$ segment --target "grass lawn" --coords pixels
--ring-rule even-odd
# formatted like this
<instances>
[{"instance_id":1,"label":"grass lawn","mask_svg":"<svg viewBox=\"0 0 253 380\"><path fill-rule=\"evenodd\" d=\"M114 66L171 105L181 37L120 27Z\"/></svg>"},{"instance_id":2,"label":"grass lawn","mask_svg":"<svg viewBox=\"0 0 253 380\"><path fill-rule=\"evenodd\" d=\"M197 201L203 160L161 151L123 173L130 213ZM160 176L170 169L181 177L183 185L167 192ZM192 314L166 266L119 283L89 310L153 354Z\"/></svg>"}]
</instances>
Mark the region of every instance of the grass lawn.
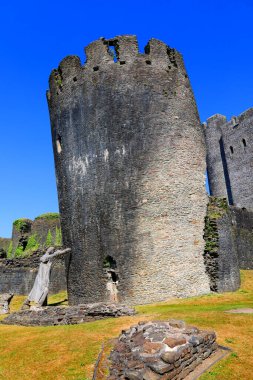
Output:
<instances>
[{"instance_id":1,"label":"grass lawn","mask_svg":"<svg viewBox=\"0 0 253 380\"><path fill-rule=\"evenodd\" d=\"M118 335L122 329L141 320L151 320L177 318L204 329L214 329L218 337L218 343L231 348L233 352L200 378L203 380L248 380L253 379L253 314L232 314L224 313L225 310L242 307L253 307L253 271L241 271L242 284L240 290L234 293L228 293L198 297L182 300L174 299L163 303L135 307L139 315L132 317L124 317L93 322L80 325L49 327L25 327L0 325L0 379L7 380L88 380L92 378L93 366L101 349L101 344ZM17 295L12 302L12 311L17 310L25 298ZM49 298L49 303L54 304L66 298L66 294L62 293Z\"/></svg>"}]
</instances>

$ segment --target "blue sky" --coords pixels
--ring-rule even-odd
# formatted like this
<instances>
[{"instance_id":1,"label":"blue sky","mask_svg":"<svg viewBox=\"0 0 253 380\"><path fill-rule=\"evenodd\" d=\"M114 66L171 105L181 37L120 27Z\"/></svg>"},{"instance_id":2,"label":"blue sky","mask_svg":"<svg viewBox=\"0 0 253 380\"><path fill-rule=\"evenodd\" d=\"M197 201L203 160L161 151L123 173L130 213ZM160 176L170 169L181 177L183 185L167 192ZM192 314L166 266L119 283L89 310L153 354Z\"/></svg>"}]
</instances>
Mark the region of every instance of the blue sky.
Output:
<instances>
[{"instance_id":1,"label":"blue sky","mask_svg":"<svg viewBox=\"0 0 253 380\"><path fill-rule=\"evenodd\" d=\"M0 116L1 137L0 142L0 173L1 177L0 196L0 236L10 237L12 222L19 217L27 217L32 219L39 214L50 211L58 211L58 207L48 112L45 94L48 84L48 77L52 68L57 67L61 59L68 55L78 55L85 61L83 49L88 43L102 36L109 38L119 34L137 34L141 52L151 36L160 39L183 54L194 92L202 121L216 112L224 114L229 118L252 106L253 80L252 68L253 50L253 2L249 0L231 1L169 1L157 0L113 1L75 1L9 1L0 4L0 26L1 42L0 79L1 83L0 104L1 109Z\"/></svg>"}]
</instances>

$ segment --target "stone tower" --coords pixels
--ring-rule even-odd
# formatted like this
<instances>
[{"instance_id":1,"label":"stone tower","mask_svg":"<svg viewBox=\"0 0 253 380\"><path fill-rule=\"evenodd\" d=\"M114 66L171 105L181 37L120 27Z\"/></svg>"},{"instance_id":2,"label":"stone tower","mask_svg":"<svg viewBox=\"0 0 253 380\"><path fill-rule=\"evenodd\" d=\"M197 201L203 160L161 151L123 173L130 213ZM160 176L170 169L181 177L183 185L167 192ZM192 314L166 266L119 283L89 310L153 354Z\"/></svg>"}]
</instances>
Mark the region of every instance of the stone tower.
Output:
<instances>
[{"instance_id":1,"label":"stone tower","mask_svg":"<svg viewBox=\"0 0 253 380\"><path fill-rule=\"evenodd\" d=\"M205 135L207 150L207 165L210 189L211 195L218 197L226 197L231 205L247 209L253 211L253 119L253 108L250 108L237 117L233 117L228 122L225 116L217 114L209 118L205 124Z\"/></svg>"},{"instance_id":2,"label":"stone tower","mask_svg":"<svg viewBox=\"0 0 253 380\"><path fill-rule=\"evenodd\" d=\"M151 39L145 49L145 54L139 54L136 36L120 36L107 40L102 38L90 44L86 49L86 63L82 66L77 56L67 56L51 74L48 96L56 170L59 202L64 243L73 250L67 266L68 291L70 304L104 301L117 301L132 304L140 304L159 301L176 296L184 297L208 293L210 289L202 256L204 248L203 233L207 199L205 188L205 150L204 137L189 80L180 54L157 39Z\"/></svg>"}]
</instances>

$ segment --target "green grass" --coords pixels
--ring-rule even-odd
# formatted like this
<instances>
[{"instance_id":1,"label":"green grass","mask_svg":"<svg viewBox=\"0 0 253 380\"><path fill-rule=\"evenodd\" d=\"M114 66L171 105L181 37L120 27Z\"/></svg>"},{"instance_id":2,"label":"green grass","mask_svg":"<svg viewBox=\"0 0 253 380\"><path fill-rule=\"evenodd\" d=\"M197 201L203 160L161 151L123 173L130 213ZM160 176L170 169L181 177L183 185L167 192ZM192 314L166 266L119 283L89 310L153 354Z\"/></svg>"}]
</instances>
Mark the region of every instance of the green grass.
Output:
<instances>
[{"instance_id":1,"label":"green grass","mask_svg":"<svg viewBox=\"0 0 253 380\"><path fill-rule=\"evenodd\" d=\"M27 380L31 378L35 380L88 380L92 378L94 364L103 344L118 336L121 330L141 320L151 320L177 318L204 329L214 329L217 334L218 343L231 348L232 353L214 366L205 374L201 376L200 380L250 380L252 376L253 359L251 354L253 350L253 314L233 314L223 313L228 309L244 307L253 307L253 271L242 271L242 286L238 292L203 296L186 299L174 299L166 302L150 305L137 306L138 315L131 317L112 318L80 325L49 327L25 327L0 325L0 380ZM65 292L49 297L49 303L53 305L58 304L67 305ZM12 302L12 311L18 309L25 298L18 295Z\"/></svg>"}]
</instances>

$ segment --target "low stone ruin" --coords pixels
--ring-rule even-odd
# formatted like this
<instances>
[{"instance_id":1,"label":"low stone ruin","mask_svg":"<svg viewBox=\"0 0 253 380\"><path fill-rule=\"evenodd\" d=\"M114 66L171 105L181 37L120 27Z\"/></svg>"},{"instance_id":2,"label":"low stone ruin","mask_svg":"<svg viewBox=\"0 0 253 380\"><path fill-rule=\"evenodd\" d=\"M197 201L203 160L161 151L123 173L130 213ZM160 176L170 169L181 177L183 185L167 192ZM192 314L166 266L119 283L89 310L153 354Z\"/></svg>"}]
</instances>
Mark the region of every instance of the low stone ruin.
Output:
<instances>
[{"instance_id":1,"label":"low stone ruin","mask_svg":"<svg viewBox=\"0 0 253 380\"><path fill-rule=\"evenodd\" d=\"M95 303L93 304L82 304L75 306L54 306L44 307L40 309L27 310L23 310L13 313L3 320L1 323L10 325L37 326L63 325L70 324L76 324L112 317L117 317L135 314L135 310L124 305L116 304Z\"/></svg>"},{"instance_id":2,"label":"low stone ruin","mask_svg":"<svg viewBox=\"0 0 253 380\"><path fill-rule=\"evenodd\" d=\"M0 294L0 315L4 314L8 314L10 311L9 307L11 300L13 297L13 293L8 293L4 294Z\"/></svg>"},{"instance_id":3,"label":"low stone ruin","mask_svg":"<svg viewBox=\"0 0 253 380\"><path fill-rule=\"evenodd\" d=\"M202 331L195 327L185 325L183 321L170 320L166 322L161 321L151 322L141 322L125 331L123 331L110 355L110 372L108 380L179 380L184 379L200 364L218 350L215 332L211 331Z\"/></svg>"}]
</instances>

